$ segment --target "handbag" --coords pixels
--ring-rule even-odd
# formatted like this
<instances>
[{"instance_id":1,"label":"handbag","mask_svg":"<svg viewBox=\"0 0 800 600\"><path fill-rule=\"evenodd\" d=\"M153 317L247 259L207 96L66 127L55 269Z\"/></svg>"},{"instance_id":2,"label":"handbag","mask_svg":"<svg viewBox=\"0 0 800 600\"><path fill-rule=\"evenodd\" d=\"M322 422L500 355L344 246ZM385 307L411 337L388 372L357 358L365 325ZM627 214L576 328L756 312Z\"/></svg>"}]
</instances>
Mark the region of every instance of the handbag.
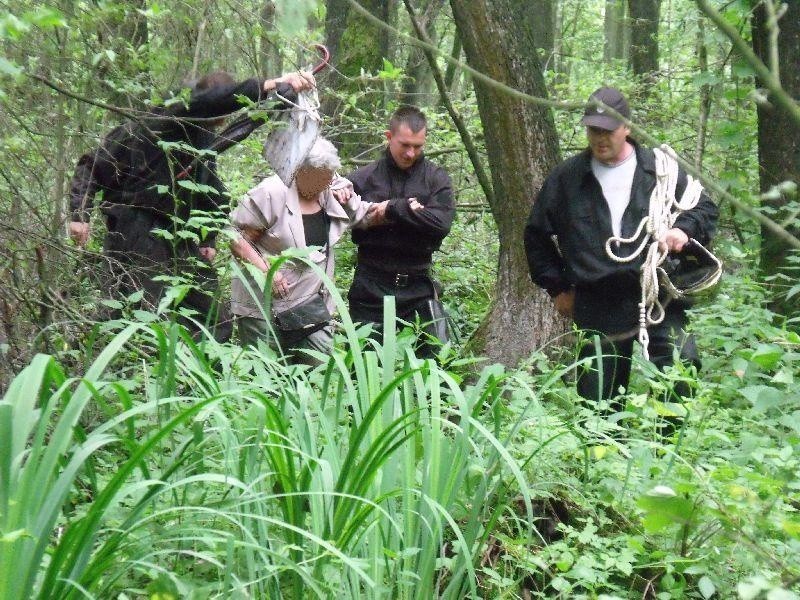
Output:
<instances>
[{"instance_id":1,"label":"handbag","mask_svg":"<svg viewBox=\"0 0 800 600\"><path fill-rule=\"evenodd\" d=\"M302 302L290 308L280 312L273 311L273 320L281 345L285 347L293 345L326 326L332 319L325 297L324 285L321 281L318 291ZM327 243L325 249L325 266L326 272L330 256L330 249ZM325 220L326 230L329 230L330 224L323 207L323 216Z\"/></svg>"},{"instance_id":2,"label":"handbag","mask_svg":"<svg viewBox=\"0 0 800 600\"><path fill-rule=\"evenodd\" d=\"M283 343L295 343L303 339L312 333L324 327L332 318L321 289L310 298L295 306L283 311L273 313L273 321Z\"/></svg>"}]
</instances>

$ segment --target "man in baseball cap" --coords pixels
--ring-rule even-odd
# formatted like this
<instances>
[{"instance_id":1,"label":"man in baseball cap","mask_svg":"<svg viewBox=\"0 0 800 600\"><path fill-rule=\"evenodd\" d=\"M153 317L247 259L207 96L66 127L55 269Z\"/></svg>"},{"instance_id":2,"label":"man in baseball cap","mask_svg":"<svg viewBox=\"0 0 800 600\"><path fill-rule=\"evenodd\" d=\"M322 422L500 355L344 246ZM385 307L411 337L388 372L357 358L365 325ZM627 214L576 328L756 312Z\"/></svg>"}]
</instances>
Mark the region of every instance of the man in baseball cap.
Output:
<instances>
[{"instance_id":1,"label":"man in baseball cap","mask_svg":"<svg viewBox=\"0 0 800 600\"><path fill-rule=\"evenodd\" d=\"M606 252L606 243L612 236L632 239L643 216L648 214L651 194L656 184L654 152L630 138L630 129L619 117L630 119L630 107L624 95L614 87L601 87L589 97L581 122L585 125L589 147L556 167L545 181L531 212L525 229L524 240L532 281L549 292L559 313L574 320L579 328L588 332L589 343L581 348L581 356L588 367L578 372L577 389L582 397L597 400L612 400L628 384L634 340L637 334L641 288L639 276L644 257L640 256L624 262L616 260ZM650 360L661 368L672 365L674 350L685 363L700 365L694 339L684 331L687 320L684 303L674 301L666 307L662 324L648 327ZM715 231L718 214L717 206L703 193L695 207L682 213L661 240L671 253L681 253L691 237L706 246ZM680 198L687 184L686 174L679 170L675 195ZM599 333L602 353L598 353L590 338ZM634 249L618 248L619 256L630 256Z\"/></svg>"}]
</instances>

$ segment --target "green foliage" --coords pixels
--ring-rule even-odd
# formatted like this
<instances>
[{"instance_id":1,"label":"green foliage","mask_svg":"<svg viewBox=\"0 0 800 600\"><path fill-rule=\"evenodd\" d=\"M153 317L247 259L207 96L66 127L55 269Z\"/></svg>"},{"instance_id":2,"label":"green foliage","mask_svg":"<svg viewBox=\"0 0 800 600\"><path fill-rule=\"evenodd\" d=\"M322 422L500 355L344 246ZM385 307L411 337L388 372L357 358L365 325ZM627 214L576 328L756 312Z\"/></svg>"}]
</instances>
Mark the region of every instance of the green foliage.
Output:
<instances>
[{"instance_id":1,"label":"green foliage","mask_svg":"<svg viewBox=\"0 0 800 600\"><path fill-rule=\"evenodd\" d=\"M145 585L151 594L244 593L257 596L305 597L359 589L369 597L426 597L434 584L444 597L476 596L474 564L513 483L530 507L524 476L501 440L481 420L497 408L509 387L501 371L489 368L474 384L461 391L451 374L401 351L389 335L381 348L361 349L351 322L344 318L351 351L336 351L315 371L284 365L268 349L244 351L207 340L199 347L175 325L129 326L112 338L81 380L69 380L52 358L40 356L14 382L0 405L0 427L13 441L0 456L0 491L3 540L0 549L7 577L2 580L3 598L76 598L84 590L102 598ZM195 568L182 557L195 556L205 567Z\"/></svg>"}]
</instances>

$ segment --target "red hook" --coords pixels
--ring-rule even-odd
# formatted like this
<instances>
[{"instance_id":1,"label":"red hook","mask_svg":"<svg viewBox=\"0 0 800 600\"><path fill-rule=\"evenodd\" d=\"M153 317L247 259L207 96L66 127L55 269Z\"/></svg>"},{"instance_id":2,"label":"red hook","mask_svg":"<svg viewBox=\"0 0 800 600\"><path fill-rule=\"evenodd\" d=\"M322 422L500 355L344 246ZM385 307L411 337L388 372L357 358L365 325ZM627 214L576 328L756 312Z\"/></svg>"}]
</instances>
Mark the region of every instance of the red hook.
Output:
<instances>
[{"instance_id":1,"label":"red hook","mask_svg":"<svg viewBox=\"0 0 800 600\"><path fill-rule=\"evenodd\" d=\"M330 52L326 46L322 44L318 43L312 45L316 49L322 54L322 61L315 66L312 70L312 74L316 74L315 75L329 64L330 56Z\"/></svg>"}]
</instances>

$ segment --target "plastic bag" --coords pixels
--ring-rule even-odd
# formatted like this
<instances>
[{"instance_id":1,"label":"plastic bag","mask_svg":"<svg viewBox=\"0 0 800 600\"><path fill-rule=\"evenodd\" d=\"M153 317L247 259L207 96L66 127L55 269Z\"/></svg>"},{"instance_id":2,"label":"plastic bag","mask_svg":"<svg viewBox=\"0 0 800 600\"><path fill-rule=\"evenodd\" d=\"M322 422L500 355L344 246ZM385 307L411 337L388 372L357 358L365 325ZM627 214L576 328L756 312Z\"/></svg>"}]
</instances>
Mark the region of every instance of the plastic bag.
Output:
<instances>
[{"instance_id":1,"label":"plastic bag","mask_svg":"<svg viewBox=\"0 0 800 600\"><path fill-rule=\"evenodd\" d=\"M287 187L291 186L297 170L305 159L319 134L321 118L319 114L319 101L317 91L313 89L300 92L296 103L285 118L285 120L269 133L264 145L264 157L276 173Z\"/></svg>"}]
</instances>

